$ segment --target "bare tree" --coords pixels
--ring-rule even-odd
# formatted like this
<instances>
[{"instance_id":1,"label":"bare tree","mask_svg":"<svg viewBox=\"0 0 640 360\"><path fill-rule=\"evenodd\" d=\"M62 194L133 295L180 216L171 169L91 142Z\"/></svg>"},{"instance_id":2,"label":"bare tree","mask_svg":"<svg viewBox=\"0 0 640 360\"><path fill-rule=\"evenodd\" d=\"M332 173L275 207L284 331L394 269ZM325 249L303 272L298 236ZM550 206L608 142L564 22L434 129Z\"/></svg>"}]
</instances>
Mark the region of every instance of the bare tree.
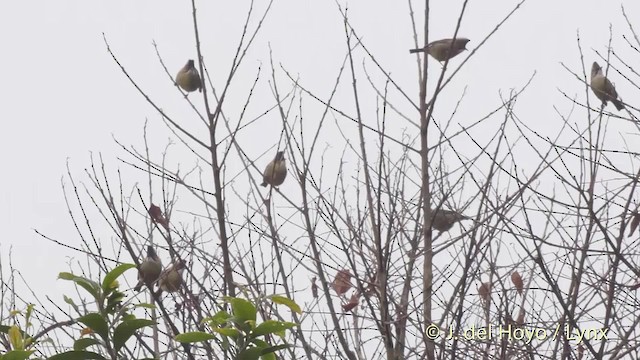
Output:
<instances>
[{"instance_id":1,"label":"bare tree","mask_svg":"<svg viewBox=\"0 0 640 360\"><path fill-rule=\"evenodd\" d=\"M252 68L243 62L271 8L271 1L258 11L252 1L225 81L211 80L203 54L195 0L191 3L197 54L194 67L202 77L201 93L180 91L204 131L194 131L148 95L105 39L108 51L122 72L158 114L144 126L144 149L122 145L121 165L144 179L128 178L101 157L93 157L81 180L71 167L63 184L69 211L81 242L79 247L42 235L87 256L87 264L69 264L75 274L101 279L120 263L141 264L146 244L156 247L164 264L187 264L176 292L145 291L154 309L133 306L146 298L120 286L122 301L140 316L159 320L153 331L136 331L134 340L120 350L126 357L235 358L248 346L227 333L233 320L215 316L236 310L231 299L243 298L256 307L260 319L297 324L282 339L270 333L264 342L277 347L281 358L414 359L541 359L599 358L638 358L638 305L635 292L640 288L636 230L640 221L635 195L639 173L631 166L638 153L625 137L607 133L609 123L626 121L629 134L638 131L637 109L628 90L638 89L633 61L612 50L584 52L579 37L577 53L585 66L580 74L567 67L586 96L571 96L560 90L575 105L570 114L556 114L563 127L551 139L528 116L519 114L518 99L526 97L531 81L496 97L496 107L472 120L456 118L466 96L451 85L463 81L458 74L498 31L505 31L513 14L521 10L524 0L512 7L490 33L472 39L470 51L454 51L457 41L447 41L456 57L429 56L431 14L428 0L419 16L409 0L409 18L413 26L415 56L418 91L402 88L367 45L366 39L351 22L347 8L337 5L344 27L344 51L341 66L333 70L334 86L327 95L310 87L272 53L267 72L262 65ZM36 314L46 333L56 333L57 347L37 349L45 356L57 353L78 334L70 331L94 305L77 293L77 303ZM626 109L612 114L591 91L587 69L594 60L599 61L608 79L613 79ZM282 150L289 171L283 185L261 188L264 167ZM255 153L251 126L268 118L277 119L279 138L263 145L263 154ZM160 119L173 134L172 141L159 151L151 130ZM452 18L451 40L466 38L459 30L467 10L467 0ZM637 53L640 43L629 20L625 45ZM198 341L174 341L176 335L197 332L215 335ZM165 66L160 44L154 46L169 81L174 81L175 71ZM268 108L255 108L255 96L270 96ZM238 84L239 73L255 73L252 84ZM184 152L193 162L171 160L173 152ZM107 346L102 356L116 359L120 352ZM260 84L268 83L268 92L260 93ZM14 297L5 306L20 307ZM3 291L16 286L3 280ZM247 322L235 321L240 331Z\"/></svg>"}]
</instances>

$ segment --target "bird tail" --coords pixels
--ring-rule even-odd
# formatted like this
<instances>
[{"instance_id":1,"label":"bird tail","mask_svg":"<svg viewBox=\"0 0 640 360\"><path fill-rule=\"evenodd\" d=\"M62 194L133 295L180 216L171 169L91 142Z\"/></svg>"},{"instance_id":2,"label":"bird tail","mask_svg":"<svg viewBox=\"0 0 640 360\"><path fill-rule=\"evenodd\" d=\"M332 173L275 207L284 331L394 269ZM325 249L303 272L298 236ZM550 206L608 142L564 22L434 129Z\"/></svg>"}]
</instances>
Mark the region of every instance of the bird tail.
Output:
<instances>
[{"instance_id":1,"label":"bird tail","mask_svg":"<svg viewBox=\"0 0 640 360\"><path fill-rule=\"evenodd\" d=\"M412 53L424 52L424 48L420 48L416 49L410 49L409 52Z\"/></svg>"},{"instance_id":2,"label":"bird tail","mask_svg":"<svg viewBox=\"0 0 640 360\"><path fill-rule=\"evenodd\" d=\"M137 282L139 283L132 289L136 292L139 292L141 290L143 283L142 281Z\"/></svg>"},{"instance_id":3,"label":"bird tail","mask_svg":"<svg viewBox=\"0 0 640 360\"><path fill-rule=\"evenodd\" d=\"M266 187L267 185L267 184L264 180L263 183L261 185L262 187Z\"/></svg>"},{"instance_id":4,"label":"bird tail","mask_svg":"<svg viewBox=\"0 0 640 360\"><path fill-rule=\"evenodd\" d=\"M620 101L616 99L612 100L612 102L617 109L617 110L621 110L625 108L623 103Z\"/></svg>"}]
</instances>

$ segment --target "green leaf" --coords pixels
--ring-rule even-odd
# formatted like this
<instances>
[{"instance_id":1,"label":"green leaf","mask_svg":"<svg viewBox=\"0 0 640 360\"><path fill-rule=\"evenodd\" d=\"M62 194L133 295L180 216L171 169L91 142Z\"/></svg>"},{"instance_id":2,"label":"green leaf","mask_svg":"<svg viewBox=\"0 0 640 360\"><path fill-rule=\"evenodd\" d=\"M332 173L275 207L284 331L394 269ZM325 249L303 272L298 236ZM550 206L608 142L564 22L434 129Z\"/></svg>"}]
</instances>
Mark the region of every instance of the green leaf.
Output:
<instances>
[{"instance_id":1,"label":"green leaf","mask_svg":"<svg viewBox=\"0 0 640 360\"><path fill-rule=\"evenodd\" d=\"M302 314L302 311L299 305L294 301L286 297L278 295L273 295L269 297L274 303L284 305L290 308L290 310L294 311L295 313Z\"/></svg>"},{"instance_id":2,"label":"green leaf","mask_svg":"<svg viewBox=\"0 0 640 360\"><path fill-rule=\"evenodd\" d=\"M27 327L31 325L30 320L33 310L33 308L36 306L33 304L28 304L27 307L27 309L25 317L26 324Z\"/></svg>"},{"instance_id":3,"label":"green leaf","mask_svg":"<svg viewBox=\"0 0 640 360\"><path fill-rule=\"evenodd\" d=\"M137 267L133 264L125 263L126 264L121 264L116 267L107 274L104 278L102 284L102 288L105 293L112 289L112 285L116 279L126 271L132 268Z\"/></svg>"},{"instance_id":4,"label":"green leaf","mask_svg":"<svg viewBox=\"0 0 640 360\"><path fill-rule=\"evenodd\" d=\"M235 345L235 338L234 338L227 336L221 336L220 339L218 339L220 342L220 347L225 351L230 351L230 348L231 350L234 343Z\"/></svg>"},{"instance_id":5,"label":"green leaf","mask_svg":"<svg viewBox=\"0 0 640 360\"><path fill-rule=\"evenodd\" d=\"M121 348L126 342L138 329L148 326L152 326L155 322L151 320L145 319L134 319L130 320L124 321L117 326L114 331L113 340L115 351L117 354Z\"/></svg>"},{"instance_id":6,"label":"green leaf","mask_svg":"<svg viewBox=\"0 0 640 360\"><path fill-rule=\"evenodd\" d=\"M284 331L293 327L297 324L289 322L284 322L273 320L266 320L266 321L257 326L253 331L252 334L255 337L264 335L269 334L277 334L282 337Z\"/></svg>"},{"instance_id":7,"label":"green leaf","mask_svg":"<svg viewBox=\"0 0 640 360\"><path fill-rule=\"evenodd\" d=\"M68 280L74 281L72 280L74 280L76 276L74 274L67 272L60 272L58 276L59 279Z\"/></svg>"},{"instance_id":8,"label":"green leaf","mask_svg":"<svg viewBox=\"0 0 640 360\"><path fill-rule=\"evenodd\" d=\"M76 312L80 312L77 305L74 303L73 299L65 295L63 295L63 300L64 298L65 303L69 304Z\"/></svg>"},{"instance_id":9,"label":"green leaf","mask_svg":"<svg viewBox=\"0 0 640 360\"><path fill-rule=\"evenodd\" d=\"M100 343L97 339L93 338L80 338L74 342L74 350L79 351L85 350L88 347L93 345L100 344Z\"/></svg>"},{"instance_id":10,"label":"green leaf","mask_svg":"<svg viewBox=\"0 0 640 360\"><path fill-rule=\"evenodd\" d=\"M279 345L263 348L262 355L264 360L266 355L273 355L273 358L271 359L275 359L275 357L274 353L277 351L288 348L291 346L287 344L282 344L284 345Z\"/></svg>"},{"instance_id":11,"label":"green leaf","mask_svg":"<svg viewBox=\"0 0 640 360\"><path fill-rule=\"evenodd\" d=\"M117 291L114 291L109 295L105 309L107 313L111 314L117 311L119 311L121 303L125 297L123 293L119 291L115 290Z\"/></svg>"},{"instance_id":12,"label":"green leaf","mask_svg":"<svg viewBox=\"0 0 640 360\"><path fill-rule=\"evenodd\" d=\"M7 352L3 357L2 355L2 360L24 360L28 359L30 355L35 351L31 350L14 350Z\"/></svg>"},{"instance_id":13,"label":"green leaf","mask_svg":"<svg viewBox=\"0 0 640 360\"><path fill-rule=\"evenodd\" d=\"M75 275L71 273L65 272L60 272L58 278L60 279L74 281L77 285L82 287L93 296L96 301L99 301L100 288L99 284L91 280L81 277Z\"/></svg>"},{"instance_id":14,"label":"green leaf","mask_svg":"<svg viewBox=\"0 0 640 360\"><path fill-rule=\"evenodd\" d=\"M257 312L256 307L252 303L245 299L239 298L230 298L229 301L231 305L233 315L238 322L241 323L251 322L255 323Z\"/></svg>"},{"instance_id":15,"label":"green leaf","mask_svg":"<svg viewBox=\"0 0 640 360\"><path fill-rule=\"evenodd\" d=\"M233 328L213 328L212 330L215 332L225 336L236 338L236 337L240 336L240 333L237 329Z\"/></svg>"},{"instance_id":16,"label":"green leaf","mask_svg":"<svg viewBox=\"0 0 640 360\"><path fill-rule=\"evenodd\" d=\"M215 335L203 332L189 332L187 333L178 334L175 338L176 341L183 343L187 343L202 342L210 340L215 339Z\"/></svg>"},{"instance_id":17,"label":"green leaf","mask_svg":"<svg viewBox=\"0 0 640 360\"><path fill-rule=\"evenodd\" d=\"M100 314L96 313L89 313L79 318L78 320L85 325L90 328L102 338L105 342L108 341L108 326L105 320Z\"/></svg>"},{"instance_id":18,"label":"green leaf","mask_svg":"<svg viewBox=\"0 0 640 360\"><path fill-rule=\"evenodd\" d=\"M267 342L260 339L253 339L252 341L257 347L262 349L261 354L261 360L276 360L276 358L275 354L271 353L265 353L265 349L267 349L270 347L268 343Z\"/></svg>"},{"instance_id":19,"label":"green leaf","mask_svg":"<svg viewBox=\"0 0 640 360\"><path fill-rule=\"evenodd\" d=\"M269 343L261 339L253 339L251 342L257 346L264 349L269 347Z\"/></svg>"},{"instance_id":20,"label":"green leaf","mask_svg":"<svg viewBox=\"0 0 640 360\"><path fill-rule=\"evenodd\" d=\"M9 334L9 330L13 327L12 326L0 325L0 333L4 333L8 335ZM24 339L31 337L25 331L21 330L20 329L20 334L21 334Z\"/></svg>"},{"instance_id":21,"label":"green leaf","mask_svg":"<svg viewBox=\"0 0 640 360\"><path fill-rule=\"evenodd\" d=\"M214 316L203 319L203 322L207 322L210 326L215 327L222 325L225 325L232 317L230 314L225 311L218 311Z\"/></svg>"},{"instance_id":22,"label":"green leaf","mask_svg":"<svg viewBox=\"0 0 640 360\"><path fill-rule=\"evenodd\" d=\"M59 354L49 357L48 360L81 360L90 359L107 360L103 356L99 354L94 352L84 351L69 351L64 353Z\"/></svg>"},{"instance_id":23,"label":"green leaf","mask_svg":"<svg viewBox=\"0 0 640 360\"><path fill-rule=\"evenodd\" d=\"M238 360L258 360L262 353L263 348L255 347L249 347L238 354L236 358Z\"/></svg>"},{"instance_id":24,"label":"green leaf","mask_svg":"<svg viewBox=\"0 0 640 360\"><path fill-rule=\"evenodd\" d=\"M8 332L9 338L11 345L12 348L16 350L24 350L24 343L21 331L19 327L14 325L10 328Z\"/></svg>"}]
</instances>

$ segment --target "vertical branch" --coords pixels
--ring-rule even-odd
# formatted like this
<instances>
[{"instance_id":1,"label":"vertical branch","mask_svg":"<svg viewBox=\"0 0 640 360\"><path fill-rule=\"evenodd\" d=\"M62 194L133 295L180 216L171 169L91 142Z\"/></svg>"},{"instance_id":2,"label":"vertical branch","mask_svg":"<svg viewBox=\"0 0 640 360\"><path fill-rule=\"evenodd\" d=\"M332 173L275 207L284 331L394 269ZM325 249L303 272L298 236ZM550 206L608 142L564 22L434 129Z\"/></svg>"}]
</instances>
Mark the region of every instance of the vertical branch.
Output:
<instances>
[{"instance_id":1,"label":"vertical branch","mask_svg":"<svg viewBox=\"0 0 640 360\"><path fill-rule=\"evenodd\" d=\"M427 136L428 124L427 109L428 105L426 101L428 70L428 56L426 53L423 59L423 76L421 80L419 96L420 126L421 185L421 192L422 210L424 215L423 220L423 242L424 246L423 281L423 321L426 325L432 323L432 292L433 274L432 270L433 262L431 219L431 199L429 175L429 148ZM424 24L425 44L428 44L429 20L429 0L425 0L425 15ZM435 346L432 340L427 339L426 345L426 355L427 359L431 360L435 359Z\"/></svg>"},{"instance_id":2,"label":"vertical branch","mask_svg":"<svg viewBox=\"0 0 640 360\"><path fill-rule=\"evenodd\" d=\"M350 39L352 35L349 33L347 13L345 8L344 17L345 33L347 42L349 63L352 77L352 85L357 116L358 132L360 143L360 149L363 161L363 169L365 181L366 195L369 219L370 220L375 244L378 249L382 249L382 242L378 222L375 217L374 209L371 173L366 148L365 137L363 129L361 109L360 104L355 71L353 63L352 50ZM381 313L381 332L388 359L393 359L394 352L393 349L393 342L391 337L390 322L388 308L383 301L380 311Z\"/></svg>"},{"instance_id":3,"label":"vertical branch","mask_svg":"<svg viewBox=\"0 0 640 360\"><path fill-rule=\"evenodd\" d=\"M235 289L229 251L228 238L225 220L226 220L224 201L224 196L221 179L221 165L218 160L217 147L215 132L216 124L214 120L216 118L211 115L206 88L206 83L202 80L202 91L206 113L209 121L208 125L210 141L209 149L211 157L211 165L213 174L218 227L220 238L220 244L223 260L223 268L224 280L223 293L231 296L235 296ZM198 58L199 70L202 77L204 75L200 42L197 20L195 0L191 0L194 29ZM221 96L216 111L220 110L223 99Z\"/></svg>"}]
</instances>

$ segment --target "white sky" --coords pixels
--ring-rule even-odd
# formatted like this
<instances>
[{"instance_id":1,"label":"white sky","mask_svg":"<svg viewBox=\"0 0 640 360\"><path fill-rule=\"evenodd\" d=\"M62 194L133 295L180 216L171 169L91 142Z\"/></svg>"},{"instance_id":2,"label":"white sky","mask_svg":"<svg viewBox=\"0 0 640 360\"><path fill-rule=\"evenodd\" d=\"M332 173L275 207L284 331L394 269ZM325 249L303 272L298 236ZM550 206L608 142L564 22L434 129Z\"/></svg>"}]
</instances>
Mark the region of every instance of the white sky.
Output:
<instances>
[{"instance_id":1,"label":"white sky","mask_svg":"<svg viewBox=\"0 0 640 360\"><path fill-rule=\"evenodd\" d=\"M12 247L12 262L40 294L55 294L60 281L55 281L58 272L67 270L65 256L78 256L35 235L34 228L57 239L77 244L77 236L65 207L60 181L68 158L74 175L82 177L82 170L89 165L89 152L102 153L115 170L117 155L123 156L111 137L140 148L144 121L148 118L156 127L152 136L158 155L169 137L156 113L133 88L109 56L102 38L103 32L121 62L151 96L178 119L183 113L195 130L199 125L159 65L152 43L156 42L172 75L189 59L195 57L191 12L187 2L33 0L0 2L0 68L5 70L0 91L0 117L4 125L0 141L0 157L4 173L0 178L0 223L4 231L0 241L0 254L5 265ZM442 109L451 109L467 85L467 97L456 121L463 121L465 116L476 120L499 105L498 93L521 87L537 71L530 89L518 102L521 118L551 137L560 122L553 107L566 114L573 105L558 92L558 88L584 102L584 86L562 68L560 61L581 75L582 69L575 39L580 32L587 70L596 58L593 48L605 53L609 35L609 26L613 24L614 48L619 48L623 57L635 56L624 45L621 34L629 34L620 9L622 3L640 31L640 4L637 0L615 1L575 0L529 0L468 62L450 88L452 98L443 102ZM270 76L268 43L272 47L275 61L299 76L305 86L327 97L345 52L343 22L333 1L277 0L240 73L237 87L251 86L258 64L263 63L263 94L269 95L265 82ZM367 46L401 86L417 101L417 71L415 58L407 52L414 44L406 1L357 0L349 2L350 20ZM248 1L201 1L199 12L205 62L218 87L222 85L235 50ZM513 0L471 1L458 36L470 37L469 49L473 49L516 4ZM432 9L431 39L451 37L462 1L436 1ZM639 93L614 75L613 80L624 100L632 103ZM255 127L254 135L270 130L269 121L280 123L275 114ZM273 102L273 97L257 98L254 116ZM253 144L256 157L273 146L273 140ZM238 95L229 102L229 113L237 115L243 96ZM414 1L415 12L422 14L422 2ZM193 158L175 159L188 165L195 163ZM351 104L351 93L344 91L345 104ZM464 58L460 57L449 66L456 66ZM375 66L368 62L366 70L373 71ZM401 127L412 128L398 118ZM367 87L366 78L359 83Z\"/></svg>"}]
</instances>

